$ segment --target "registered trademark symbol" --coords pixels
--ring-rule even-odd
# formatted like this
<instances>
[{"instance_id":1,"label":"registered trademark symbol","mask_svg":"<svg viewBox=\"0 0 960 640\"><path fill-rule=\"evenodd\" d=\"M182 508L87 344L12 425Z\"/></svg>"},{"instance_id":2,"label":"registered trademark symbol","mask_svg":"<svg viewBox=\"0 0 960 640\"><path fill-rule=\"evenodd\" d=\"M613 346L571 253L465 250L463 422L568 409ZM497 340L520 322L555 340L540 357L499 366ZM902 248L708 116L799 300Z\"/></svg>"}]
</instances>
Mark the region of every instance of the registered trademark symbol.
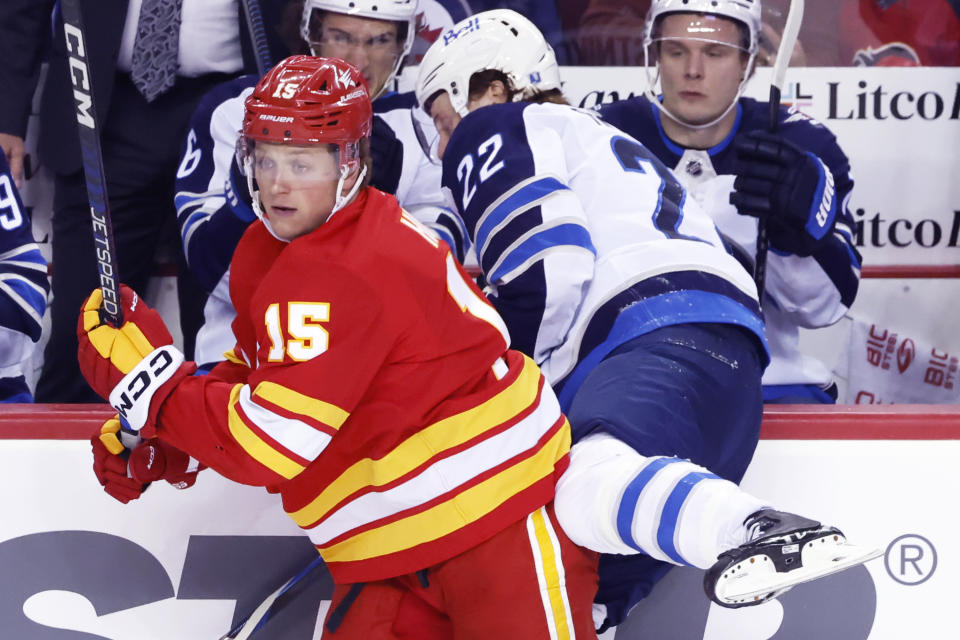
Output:
<instances>
[{"instance_id":1,"label":"registered trademark symbol","mask_svg":"<svg viewBox=\"0 0 960 640\"><path fill-rule=\"evenodd\" d=\"M898 537L890 543L886 550L884 560L886 570L892 579L901 584L912 586L918 585L928 580L936 570L937 564L937 553L932 543L924 537L916 534L906 534Z\"/></svg>"}]
</instances>

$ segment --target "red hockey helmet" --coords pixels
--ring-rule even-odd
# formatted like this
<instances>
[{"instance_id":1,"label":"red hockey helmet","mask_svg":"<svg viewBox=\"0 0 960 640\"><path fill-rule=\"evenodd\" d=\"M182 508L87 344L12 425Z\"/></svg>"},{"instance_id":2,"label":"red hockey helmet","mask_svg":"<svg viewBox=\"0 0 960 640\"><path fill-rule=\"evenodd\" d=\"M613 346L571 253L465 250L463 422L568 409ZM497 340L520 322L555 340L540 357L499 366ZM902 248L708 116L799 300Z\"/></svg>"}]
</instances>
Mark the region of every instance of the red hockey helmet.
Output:
<instances>
[{"instance_id":1,"label":"red hockey helmet","mask_svg":"<svg viewBox=\"0 0 960 640\"><path fill-rule=\"evenodd\" d=\"M341 164L355 165L357 158L357 145L362 138L369 136L372 126L372 107L365 80L357 68L341 59L298 55L286 58L273 68L261 79L245 102L246 111L243 126L243 136L250 140L278 143L303 144L335 144L339 147Z\"/></svg>"},{"instance_id":2,"label":"red hockey helmet","mask_svg":"<svg viewBox=\"0 0 960 640\"><path fill-rule=\"evenodd\" d=\"M263 219L252 161L253 148L257 142L298 145L329 145L336 150L340 172L334 213L346 204L361 185L367 167L361 167L361 174L350 193L342 194L342 187L349 173L360 165L360 141L369 136L372 128L372 107L366 83L360 71L352 65L340 59L299 55L285 58L261 79L245 102L246 111L237 150L240 166L244 167L256 214Z\"/></svg>"}]
</instances>

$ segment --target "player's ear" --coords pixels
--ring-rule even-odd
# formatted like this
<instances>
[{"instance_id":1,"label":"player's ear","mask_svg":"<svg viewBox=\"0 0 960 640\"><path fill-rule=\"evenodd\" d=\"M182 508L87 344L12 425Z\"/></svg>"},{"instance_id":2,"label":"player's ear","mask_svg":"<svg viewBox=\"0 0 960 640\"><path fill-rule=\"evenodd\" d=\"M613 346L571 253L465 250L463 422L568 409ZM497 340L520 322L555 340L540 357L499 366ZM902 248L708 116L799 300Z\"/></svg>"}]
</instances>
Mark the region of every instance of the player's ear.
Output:
<instances>
[{"instance_id":1,"label":"player's ear","mask_svg":"<svg viewBox=\"0 0 960 640\"><path fill-rule=\"evenodd\" d=\"M489 90L492 98L494 98L495 102L509 102L509 94L505 85L501 80L494 80L490 82Z\"/></svg>"}]
</instances>

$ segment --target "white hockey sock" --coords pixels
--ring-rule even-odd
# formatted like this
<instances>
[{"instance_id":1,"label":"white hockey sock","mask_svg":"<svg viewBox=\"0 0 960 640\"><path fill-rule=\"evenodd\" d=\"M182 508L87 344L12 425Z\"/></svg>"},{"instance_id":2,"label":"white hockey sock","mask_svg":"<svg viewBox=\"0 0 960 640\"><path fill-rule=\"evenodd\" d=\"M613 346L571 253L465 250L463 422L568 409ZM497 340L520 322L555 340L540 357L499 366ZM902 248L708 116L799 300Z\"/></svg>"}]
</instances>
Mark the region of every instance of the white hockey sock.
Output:
<instances>
[{"instance_id":1,"label":"white hockey sock","mask_svg":"<svg viewBox=\"0 0 960 640\"><path fill-rule=\"evenodd\" d=\"M576 544L602 553L629 554L643 552L655 558L677 564L709 568L720 553L746 541L744 518L767 505L735 485L686 460L666 457L645 457L607 433L596 433L585 438L572 447L570 465L558 482L555 503L556 517L567 534Z\"/></svg>"}]
</instances>

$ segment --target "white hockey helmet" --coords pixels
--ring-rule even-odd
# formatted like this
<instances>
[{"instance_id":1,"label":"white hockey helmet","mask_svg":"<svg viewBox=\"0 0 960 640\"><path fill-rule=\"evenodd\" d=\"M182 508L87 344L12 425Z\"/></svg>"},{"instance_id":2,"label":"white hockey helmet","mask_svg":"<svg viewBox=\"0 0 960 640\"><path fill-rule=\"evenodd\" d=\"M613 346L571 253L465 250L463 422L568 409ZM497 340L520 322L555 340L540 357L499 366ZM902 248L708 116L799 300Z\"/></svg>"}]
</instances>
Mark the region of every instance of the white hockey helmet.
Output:
<instances>
[{"instance_id":1,"label":"white hockey helmet","mask_svg":"<svg viewBox=\"0 0 960 640\"><path fill-rule=\"evenodd\" d=\"M416 35L416 19L419 0L304 0L300 26L301 38L309 45L312 55L319 55L311 38L311 27L314 23L314 11L329 12L401 23L403 41L402 50L395 63L393 70L381 89L381 93L398 74L403 63L410 52Z\"/></svg>"},{"instance_id":2,"label":"white hockey helmet","mask_svg":"<svg viewBox=\"0 0 960 640\"><path fill-rule=\"evenodd\" d=\"M645 73L647 77L646 95L658 109L672 120L684 126L695 129L703 129L712 126L724 118L737 103L751 77L759 45L759 36L762 21L760 0L653 0L644 25L643 40ZM738 88L738 92L726 110L713 120L704 124L695 125L683 121L666 108L658 98L655 88L659 74L659 66L655 75L649 52L657 37L657 21L666 15L674 13L700 13L720 16L736 21L744 26L748 33L748 42L745 51L749 55L746 70Z\"/></svg>"},{"instance_id":3,"label":"white hockey helmet","mask_svg":"<svg viewBox=\"0 0 960 640\"><path fill-rule=\"evenodd\" d=\"M517 93L514 97L514 101L528 98L537 93L561 87L559 69L553 49L536 26L521 14L507 9L495 9L476 14L456 24L440 36L431 46L422 59L416 86L417 100L425 108L428 99L440 91L447 91L453 107L461 116L466 116L470 81L473 74L486 70L499 70L508 77Z\"/></svg>"},{"instance_id":4,"label":"white hockey helmet","mask_svg":"<svg viewBox=\"0 0 960 640\"><path fill-rule=\"evenodd\" d=\"M761 0L652 0L651 6L644 25L643 39L645 48L653 42L656 21L662 16L673 13L702 13L722 16L742 23L747 29L749 34L748 53L755 54L758 48L758 37L761 27Z\"/></svg>"}]
</instances>

